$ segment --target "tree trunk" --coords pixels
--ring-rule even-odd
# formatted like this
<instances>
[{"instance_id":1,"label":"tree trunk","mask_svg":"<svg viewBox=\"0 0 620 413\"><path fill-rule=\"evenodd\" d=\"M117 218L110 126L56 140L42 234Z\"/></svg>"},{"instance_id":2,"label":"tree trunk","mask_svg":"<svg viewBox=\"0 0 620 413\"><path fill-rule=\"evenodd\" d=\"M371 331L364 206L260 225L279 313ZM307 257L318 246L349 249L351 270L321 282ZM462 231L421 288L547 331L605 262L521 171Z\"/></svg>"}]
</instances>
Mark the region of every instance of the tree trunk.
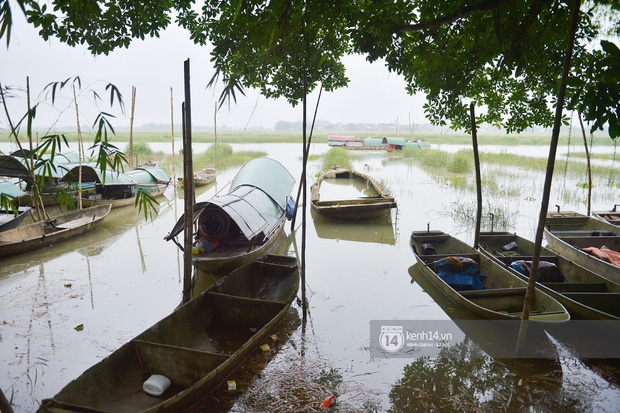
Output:
<instances>
[{"instance_id":1,"label":"tree trunk","mask_svg":"<svg viewBox=\"0 0 620 413\"><path fill-rule=\"evenodd\" d=\"M530 311L534 296L535 287L540 258L541 248L544 229L549 203L556 154L562 120L562 113L564 104L566 88L566 82L570 68L575 36L578 20L581 0L575 0L572 12L572 18L570 30L568 37L567 46L562 75L560 82L557 99L554 124L550 146L541 206L537 230L535 240L535 245L529 279L524 303L521 323L517 342L516 351L520 352L525 344Z\"/></svg>"}]
</instances>

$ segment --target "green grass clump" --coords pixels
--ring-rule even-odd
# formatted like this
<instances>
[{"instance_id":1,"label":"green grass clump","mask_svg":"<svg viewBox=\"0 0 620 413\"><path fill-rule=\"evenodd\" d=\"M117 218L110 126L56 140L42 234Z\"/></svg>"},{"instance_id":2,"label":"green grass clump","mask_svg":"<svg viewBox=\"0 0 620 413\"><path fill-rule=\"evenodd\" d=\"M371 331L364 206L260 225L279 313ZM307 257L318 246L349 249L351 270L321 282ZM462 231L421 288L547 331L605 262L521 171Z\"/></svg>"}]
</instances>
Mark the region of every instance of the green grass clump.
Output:
<instances>
[{"instance_id":1,"label":"green grass clump","mask_svg":"<svg viewBox=\"0 0 620 413\"><path fill-rule=\"evenodd\" d=\"M351 169L352 167L350 156L347 150L343 148L333 147L324 155L323 160L323 170L326 171L330 169L335 166L339 166L344 168Z\"/></svg>"},{"instance_id":2,"label":"green grass clump","mask_svg":"<svg viewBox=\"0 0 620 413\"><path fill-rule=\"evenodd\" d=\"M452 173L463 174L473 171L474 164L473 159L473 151L464 149L458 151L450 157L447 167L448 171Z\"/></svg>"},{"instance_id":3,"label":"green grass clump","mask_svg":"<svg viewBox=\"0 0 620 413\"><path fill-rule=\"evenodd\" d=\"M153 151L149 146L147 142L137 142L133 144L133 152L134 156L138 156L142 157L148 155L152 155ZM126 145L124 152L125 154L129 154L130 150L129 145Z\"/></svg>"},{"instance_id":4,"label":"green grass clump","mask_svg":"<svg viewBox=\"0 0 620 413\"><path fill-rule=\"evenodd\" d=\"M241 165L243 165L253 159L268 155L263 151L244 151L234 152L231 145L223 143L217 143L217 152L214 145L210 146L203 154L194 154L194 169L202 169L206 167L215 167L220 171ZM214 160L214 154L217 154L217 158Z\"/></svg>"}]
</instances>

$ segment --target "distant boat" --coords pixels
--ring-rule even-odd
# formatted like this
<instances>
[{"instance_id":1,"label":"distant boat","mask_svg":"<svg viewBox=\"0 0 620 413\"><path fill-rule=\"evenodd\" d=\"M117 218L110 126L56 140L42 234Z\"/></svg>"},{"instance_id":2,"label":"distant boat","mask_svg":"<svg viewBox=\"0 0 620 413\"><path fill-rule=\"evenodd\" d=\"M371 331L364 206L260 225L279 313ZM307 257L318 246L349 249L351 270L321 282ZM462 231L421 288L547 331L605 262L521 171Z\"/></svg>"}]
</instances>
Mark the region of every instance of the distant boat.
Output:
<instances>
[{"instance_id":1,"label":"distant boat","mask_svg":"<svg viewBox=\"0 0 620 413\"><path fill-rule=\"evenodd\" d=\"M165 191L170 181L170 176L160 167L140 167L124 173L117 172L106 169L105 174L97 167L93 165L82 165L82 182L94 182L94 191L83 194L82 201L83 206L110 205L115 208L134 205L139 188L154 197L162 195ZM64 175L63 182L77 182L79 178L79 166L75 166Z\"/></svg>"},{"instance_id":2,"label":"distant boat","mask_svg":"<svg viewBox=\"0 0 620 413\"><path fill-rule=\"evenodd\" d=\"M617 206L620 206L620 204L615 204L613 208L609 210L601 210L593 211L592 214L595 218L598 218L617 226L620 226L620 210L617 210Z\"/></svg>"},{"instance_id":3,"label":"distant boat","mask_svg":"<svg viewBox=\"0 0 620 413\"><path fill-rule=\"evenodd\" d=\"M579 214L559 217L555 216L547 217L544 230L545 238L550 249L581 266L590 269L602 277L620 285L620 228L603 220Z\"/></svg>"},{"instance_id":4,"label":"distant boat","mask_svg":"<svg viewBox=\"0 0 620 413\"><path fill-rule=\"evenodd\" d=\"M403 138L389 137L384 137L381 144L386 145L386 150L390 152L393 151L401 151L408 147L421 148L428 148L432 146L428 143L421 140L415 140L407 141Z\"/></svg>"},{"instance_id":5,"label":"distant boat","mask_svg":"<svg viewBox=\"0 0 620 413\"><path fill-rule=\"evenodd\" d=\"M276 160L264 157L252 160L241 168L233 180L229 192L205 202L195 203L193 222L197 224L197 231L193 234L194 240L193 266L205 272L225 273L246 263L253 261L270 252L284 228L288 212L294 205L291 194L295 180L286 168ZM165 239L172 240L184 230L185 219L183 215Z\"/></svg>"},{"instance_id":6,"label":"distant boat","mask_svg":"<svg viewBox=\"0 0 620 413\"><path fill-rule=\"evenodd\" d=\"M213 286L156 323L69 383L51 399L43 400L39 412L75 411L106 412L182 412L209 394L269 337L287 313L299 287L299 264L295 258L282 256L265 256L264 258L241 267L230 273Z\"/></svg>"},{"instance_id":7,"label":"distant boat","mask_svg":"<svg viewBox=\"0 0 620 413\"><path fill-rule=\"evenodd\" d=\"M578 265L547 248L542 246L538 275L537 287L556 299L565 306L571 315L571 319L608 320L615 320L620 319L620 285L607 280L596 273ZM479 238L480 250L524 280L529 280L529 267L533 258L534 242L508 232L482 232Z\"/></svg>"},{"instance_id":8,"label":"distant boat","mask_svg":"<svg viewBox=\"0 0 620 413\"><path fill-rule=\"evenodd\" d=\"M108 214L110 210L110 205L101 206L77 210L73 210L47 220L25 225L6 231L0 232L0 257L3 257L30 251L76 237L99 227L103 220Z\"/></svg>"},{"instance_id":9,"label":"distant boat","mask_svg":"<svg viewBox=\"0 0 620 413\"><path fill-rule=\"evenodd\" d=\"M333 167L319 178L311 187L311 208L317 213L327 217L336 219L353 220L363 219L364 220L373 219L382 217L389 213L390 209L397 206L396 202L378 182L373 178L363 173L348 169L339 167ZM351 182L360 184L368 195L364 197L330 200L321 200L321 187L323 183L328 181L331 182L339 182L347 184Z\"/></svg>"},{"instance_id":10,"label":"distant boat","mask_svg":"<svg viewBox=\"0 0 620 413\"><path fill-rule=\"evenodd\" d=\"M68 161L73 158L69 155L63 155L59 153L55 155L55 161L52 167L48 169L41 167L35 169L35 176L39 178L44 178L44 184L39 190L39 195L44 206L58 205L61 201L60 194L64 192L73 199L76 199L77 190L75 186L62 181L65 174L74 166ZM32 188L33 184L28 165L28 160L20 156L4 155L0 157L0 176L15 178L20 180L20 189L24 191L24 194L20 201L21 205L33 206L35 202L33 201ZM85 192L92 188L92 184L84 181L82 187Z\"/></svg>"},{"instance_id":11,"label":"distant boat","mask_svg":"<svg viewBox=\"0 0 620 413\"><path fill-rule=\"evenodd\" d=\"M213 168L206 168L194 174L194 186L198 187L202 186L206 186L211 184L215 182L217 177L218 173L217 169ZM177 177L179 187L180 186L184 186L184 177Z\"/></svg>"},{"instance_id":12,"label":"distant boat","mask_svg":"<svg viewBox=\"0 0 620 413\"><path fill-rule=\"evenodd\" d=\"M492 259L463 242L441 231L413 231L410 240L411 247L422 272L448 297L456 304L478 317L490 320L521 320L527 286L526 282ZM563 305L540 289L536 289L529 317L532 321L553 323L569 321L571 316ZM456 267L460 267L461 271L456 272Z\"/></svg>"}]
</instances>

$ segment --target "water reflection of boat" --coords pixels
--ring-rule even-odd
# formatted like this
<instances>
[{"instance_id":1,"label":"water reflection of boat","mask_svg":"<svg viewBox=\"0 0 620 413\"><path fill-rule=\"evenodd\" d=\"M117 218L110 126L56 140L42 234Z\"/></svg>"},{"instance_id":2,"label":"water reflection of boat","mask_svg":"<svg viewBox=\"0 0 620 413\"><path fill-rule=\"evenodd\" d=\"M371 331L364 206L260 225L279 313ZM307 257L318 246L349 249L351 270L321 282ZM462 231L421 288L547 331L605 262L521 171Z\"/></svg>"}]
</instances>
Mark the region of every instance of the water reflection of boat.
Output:
<instances>
[{"instance_id":1,"label":"water reflection of boat","mask_svg":"<svg viewBox=\"0 0 620 413\"><path fill-rule=\"evenodd\" d=\"M620 228L602 220L582 215L561 217L547 217L544 231L548 247L573 262L595 272L602 277L620 285Z\"/></svg>"},{"instance_id":2,"label":"water reflection of boat","mask_svg":"<svg viewBox=\"0 0 620 413\"><path fill-rule=\"evenodd\" d=\"M620 297L620 285L605 279L594 272L580 266L548 249L543 247L541 254L538 273L541 281L537 283L537 287L557 300L565 306L571 315L571 319L620 319L619 301ZM524 273L515 270L515 265L520 268L531 264L534 250L534 243L515 234L504 232L483 233L479 236L480 250L524 280L528 280L529 270Z\"/></svg>"},{"instance_id":3,"label":"water reflection of boat","mask_svg":"<svg viewBox=\"0 0 620 413\"><path fill-rule=\"evenodd\" d=\"M71 382L52 398L42 401L40 412L65 411L123 411L146 412L180 411L204 397L238 367L241 362L258 348L286 315L299 287L299 268L296 258L280 256L267 256L230 273L214 286L158 322ZM149 387L157 379L161 380Z\"/></svg>"},{"instance_id":4,"label":"water reflection of boat","mask_svg":"<svg viewBox=\"0 0 620 413\"><path fill-rule=\"evenodd\" d=\"M202 271L209 272L224 273L256 259L270 252L276 241L283 231L287 216L287 210L294 179L286 168L278 162L269 158L257 158L247 163L236 175L227 194L218 196L208 201L194 204L194 220L197 224L194 246L193 266ZM184 214L164 239L172 240L185 229Z\"/></svg>"},{"instance_id":5,"label":"water reflection of boat","mask_svg":"<svg viewBox=\"0 0 620 413\"><path fill-rule=\"evenodd\" d=\"M460 240L440 231L413 231L410 238L411 247L422 270L437 287L454 302L479 317L491 320L517 320L521 318L527 287L527 283L491 259ZM549 323L569 321L570 316L566 308L556 300L539 289L536 289L530 313L530 320ZM465 273L465 269L471 269L472 273ZM459 271L450 268L457 267Z\"/></svg>"},{"instance_id":6,"label":"water reflection of boat","mask_svg":"<svg viewBox=\"0 0 620 413\"><path fill-rule=\"evenodd\" d=\"M73 238L98 228L103 220L108 214L111 206L107 205L78 210L73 210L47 220L21 226L17 228L0 233L0 257L26 252Z\"/></svg>"},{"instance_id":7,"label":"water reflection of boat","mask_svg":"<svg viewBox=\"0 0 620 413\"><path fill-rule=\"evenodd\" d=\"M218 173L217 169L213 168L206 168L198 172L194 173L194 186L198 187L210 185L215 182L217 177ZM180 186L184 186L184 177L177 177L179 187Z\"/></svg>"},{"instance_id":8,"label":"water reflection of boat","mask_svg":"<svg viewBox=\"0 0 620 413\"><path fill-rule=\"evenodd\" d=\"M313 210L320 214L330 218L347 220L368 219L374 219L382 217L389 213L390 209L397 206L396 202L374 178L360 172L338 167L334 167L321 176L311 187L311 206ZM321 194L321 187L324 182L336 183L340 182L346 185L353 185L357 184L362 187L366 196L346 199L324 200L325 196Z\"/></svg>"},{"instance_id":9,"label":"water reflection of boat","mask_svg":"<svg viewBox=\"0 0 620 413\"><path fill-rule=\"evenodd\" d=\"M334 221L319 214L311 208L311 214L317 236L323 239L343 240L357 242L365 242L391 245L395 245L396 239L394 228L390 214L378 219L361 222L355 221L343 221L334 226Z\"/></svg>"}]
</instances>

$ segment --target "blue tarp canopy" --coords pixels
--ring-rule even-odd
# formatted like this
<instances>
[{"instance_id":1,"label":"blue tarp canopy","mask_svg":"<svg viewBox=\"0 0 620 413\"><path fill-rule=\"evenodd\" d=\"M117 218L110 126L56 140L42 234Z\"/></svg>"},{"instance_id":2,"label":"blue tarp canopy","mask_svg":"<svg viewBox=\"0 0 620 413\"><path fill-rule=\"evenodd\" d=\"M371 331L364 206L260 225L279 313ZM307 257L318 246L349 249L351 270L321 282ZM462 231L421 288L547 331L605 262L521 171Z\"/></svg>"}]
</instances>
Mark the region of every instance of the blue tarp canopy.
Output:
<instances>
[{"instance_id":1,"label":"blue tarp canopy","mask_svg":"<svg viewBox=\"0 0 620 413\"><path fill-rule=\"evenodd\" d=\"M279 222L285 218L287 202L295 180L285 167L275 160L268 158L258 158L249 162L238 172L233 181L229 193L215 198L206 202L201 202L194 205L194 222L196 222L204 211L207 215L211 210L215 214L224 213L234 221L247 239L250 240L261 233L268 237L278 226ZM169 235L165 237L166 241L173 238L184 230L184 216L181 216Z\"/></svg>"},{"instance_id":2,"label":"blue tarp canopy","mask_svg":"<svg viewBox=\"0 0 620 413\"><path fill-rule=\"evenodd\" d=\"M0 179L0 194L9 195L7 196L15 197L19 197L24 195L25 194L22 190L12 183L3 179Z\"/></svg>"},{"instance_id":3,"label":"blue tarp canopy","mask_svg":"<svg viewBox=\"0 0 620 413\"><path fill-rule=\"evenodd\" d=\"M9 156L3 154L0 158L0 176L18 178L25 181L30 181L30 174L26 165L30 161L20 157ZM63 165L55 163L51 169L51 176L55 179L61 179L71 167L71 165ZM35 175L39 176L43 175L47 176L49 175L48 171L44 171L42 167L40 167L35 169ZM36 159L35 161L34 160L36 166Z\"/></svg>"}]
</instances>

